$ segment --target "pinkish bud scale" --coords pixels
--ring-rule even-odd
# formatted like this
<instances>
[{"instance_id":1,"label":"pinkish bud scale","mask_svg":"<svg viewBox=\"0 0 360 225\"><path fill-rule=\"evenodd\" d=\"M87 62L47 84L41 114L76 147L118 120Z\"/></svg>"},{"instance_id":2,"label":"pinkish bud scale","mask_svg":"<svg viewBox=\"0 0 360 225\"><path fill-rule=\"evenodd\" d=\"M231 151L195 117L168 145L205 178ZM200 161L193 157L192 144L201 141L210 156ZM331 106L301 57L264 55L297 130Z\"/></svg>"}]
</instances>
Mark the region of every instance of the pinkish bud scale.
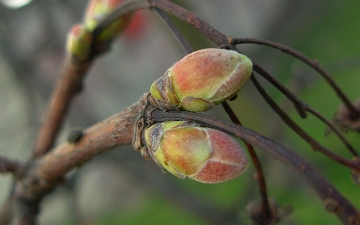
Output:
<instances>
[{"instance_id":1,"label":"pinkish bud scale","mask_svg":"<svg viewBox=\"0 0 360 225\"><path fill-rule=\"evenodd\" d=\"M167 110L178 110L176 109L198 112L206 111L218 104L234 96L244 85L252 73L252 63L250 59L243 55L235 51L222 49L210 48L197 51L184 57L165 72L166 73L151 85L150 92L157 102L160 108Z\"/></svg>"},{"instance_id":2,"label":"pinkish bud scale","mask_svg":"<svg viewBox=\"0 0 360 225\"><path fill-rule=\"evenodd\" d=\"M235 177L243 173L247 166L247 157L242 147L231 137L224 133L214 129L200 127L195 123L180 121L167 121L167 122L156 124L145 130L145 138L149 153L155 162L164 169L180 178L189 178L204 183L217 183L226 181Z\"/></svg>"}]
</instances>

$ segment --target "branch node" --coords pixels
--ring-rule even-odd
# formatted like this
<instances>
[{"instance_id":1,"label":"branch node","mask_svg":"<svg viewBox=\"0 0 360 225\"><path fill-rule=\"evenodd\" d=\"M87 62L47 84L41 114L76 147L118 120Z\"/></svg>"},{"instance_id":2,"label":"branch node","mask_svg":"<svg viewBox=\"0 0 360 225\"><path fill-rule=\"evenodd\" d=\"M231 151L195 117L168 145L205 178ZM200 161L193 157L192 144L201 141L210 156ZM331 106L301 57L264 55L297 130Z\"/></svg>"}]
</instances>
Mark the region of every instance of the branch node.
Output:
<instances>
[{"instance_id":1,"label":"branch node","mask_svg":"<svg viewBox=\"0 0 360 225\"><path fill-rule=\"evenodd\" d=\"M151 118L151 112L156 109L158 109L158 107L155 101L151 95L150 93L144 93L141 97L139 103L140 101L140 110L139 115L134 125L134 129L132 145L134 149L135 150L140 152L143 157L147 160L149 159L149 154L146 147L145 148L143 137L143 133L146 127L148 127L151 123L148 118Z\"/></svg>"},{"instance_id":2,"label":"branch node","mask_svg":"<svg viewBox=\"0 0 360 225\"><path fill-rule=\"evenodd\" d=\"M292 206L288 205L281 207L275 200L270 198L269 200L268 198L270 213L268 214L264 212L262 206L261 201L257 200L252 201L247 205L246 210L246 214L250 217L253 222L253 224L274 224L278 222L282 219L287 216L291 213L293 209Z\"/></svg>"},{"instance_id":3,"label":"branch node","mask_svg":"<svg viewBox=\"0 0 360 225\"><path fill-rule=\"evenodd\" d=\"M4 174L8 172L13 174L14 176L18 178L22 176L25 170L26 166L21 162L13 160L11 160L5 157L1 156L0 157L0 173Z\"/></svg>"}]
</instances>

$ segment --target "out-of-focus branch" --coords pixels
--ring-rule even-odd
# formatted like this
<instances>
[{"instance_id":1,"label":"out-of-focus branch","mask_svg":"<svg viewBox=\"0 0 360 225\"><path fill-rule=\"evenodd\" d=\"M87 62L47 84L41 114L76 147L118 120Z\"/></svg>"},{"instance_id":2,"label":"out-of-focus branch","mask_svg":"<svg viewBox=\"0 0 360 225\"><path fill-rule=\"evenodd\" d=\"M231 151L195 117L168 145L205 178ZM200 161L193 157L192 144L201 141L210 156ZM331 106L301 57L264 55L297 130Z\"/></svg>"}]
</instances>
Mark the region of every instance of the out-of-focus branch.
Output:
<instances>
[{"instance_id":1,"label":"out-of-focus branch","mask_svg":"<svg viewBox=\"0 0 360 225\"><path fill-rule=\"evenodd\" d=\"M309 112L329 127L329 129L333 131L336 134L346 147L353 156L357 156L358 154L356 150L353 147L346 139L338 130L334 125L321 114L316 111L296 97L293 93L282 84L278 81L272 76L264 69L260 66L257 63L253 62L254 66L253 69L259 74L263 77L285 95L293 104L295 108L301 117L304 118L307 116L306 112Z\"/></svg>"},{"instance_id":2,"label":"out-of-focus branch","mask_svg":"<svg viewBox=\"0 0 360 225\"><path fill-rule=\"evenodd\" d=\"M280 109L274 101L270 98L265 91L256 80L255 76L252 76L251 79L253 83L261 95L269 105L281 118L289 127L308 143L313 149L318 151L325 155L331 159L345 166L346 166L352 170L357 173L359 173L360 169L360 165L358 161L352 160L347 159L341 156L336 154L323 146L314 139L309 135L302 129L288 116L287 116L285 112Z\"/></svg>"},{"instance_id":3,"label":"out-of-focus branch","mask_svg":"<svg viewBox=\"0 0 360 225\"><path fill-rule=\"evenodd\" d=\"M195 14L177 5L176 4L166 0L147 0L150 2L150 6L153 7L161 9L173 15L189 24L202 33L210 40L216 44L220 46L222 45L226 45L230 44L232 39L212 27L207 23L201 19Z\"/></svg>"},{"instance_id":4,"label":"out-of-focus branch","mask_svg":"<svg viewBox=\"0 0 360 225\"><path fill-rule=\"evenodd\" d=\"M44 156L31 162L31 165L22 178L16 182L10 202L12 202L12 213L14 224L36 224L37 213L39 212L39 205L43 197L52 191L64 178L66 174L77 167L82 165L95 156L106 151L118 146L131 144L133 136L134 124L140 112L140 105L136 103L119 113L103 121L98 123L83 131L83 135L77 140L71 143L67 142L57 147Z\"/></svg>"},{"instance_id":5,"label":"out-of-focus branch","mask_svg":"<svg viewBox=\"0 0 360 225\"><path fill-rule=\"evenodd\" d=\"M312 68L321 75L341 100L348 109L351 114L352 119L356 120L360 117L360 113L353 104L343 92L340 88L328 73L319 65L318 61L310 59L303 54L287 46L277 43L269 41L252 38L234 38L232 41L234 45L241 44L255 44L268 46L277 49L294 57L300 60L305 63Z\"/></svg>"},{"instance_id":6,"label":"out-of-focus branch","mask_svg":"<svg viewBox=\"0 0 360 225\"><path fill-rule=\"evenodd\" d=\"M37 158L43 155L51 149L55 140L57 134L60 129L62 124L69 105L75 94L79 92L82 86L82 81L90 66L92 62L91 60L83 62L75 62L71 60L71 56L67 56L69 57L65 60L64 69L62 73L61 78L54 91L49 104L48 109L44 117L43 124L38 134L33 151L33 158Z\"/></svg>"},{"instance_id":7,"label":"out-of-focus branch","mask_svg":"<svg viewBox=\"0 0 360 225\"><path fill-rule=\"evenodd\" d=\"M255 166L256 173L255 177L258 182L259 190L261 198L261 212L259 216L263 218L264 220L268 221L272 221L272 216L276 217L276 215L272 215L271 216L271 211L269 207L268 196L265 178L261 165L261 164L255 151L253 146L245 141L245 144L247 148L253 162L254 168ZM227 102L226 101L221 104L229 116L232 122L241 126L242 125L240 121L237 117L235 113Z\"/></svg>"},{"instance_id":8,"label":"out-of-focus branch","mask_svg":"<svg viewBox=\"0 0 360 225\"><path fill-rule=\"evenodd\" d=\"M187 55L194 51L193 50L190 44L181 32L168 16L167 16L165 12L157 8L152 8L161 19L169 29L176 39Z\"/></svg>"},{"instance_id":9,"label":"out-of-focus branch","mask_svg":"<svg viewBox=\"0 0 360 225\"><path fill-rule=\"evenodd\" d=\"M25 169L25 165L22 163L18 161L8 159L7 157L0 156L0 173L11 173L15 176L21 176L21 174L24 170Z\"/></svg>"},{"instance_id":10,"label":"out-of-focus branch","mask_svg":"<svg viewBox=\"0 0 360 225\"><path fill-rule=\"evenodd\" d=\"M83 51L85 56L81 55L82 59L78 60L69 52L65 60L60 80L55 88L49 103L47 111L44 117L44 121L36 139L33 151L33 159L38 158L48 152L52 147L56 137L60 129L71 102L74 97L82 88L82 82L95 57L108 50L112 40L117 33L111 30L113 32L107 35L111 37L101 37L106 40L99 41L99 38L103 33L108 31L109 26L113 24L114 20L119 20L122 16L138 9L146 7L149 4L143 0L132 1L128 0L123 3L111 13L105 16L104 20L99 22L92 32L88 31L89 28L84 28L87 36L82 40L78 41L80 46L73 47L79 51ZM128 21L122 21L122 25L125 27ZM85 51L82 49L89 47L89 52ZM119 27L119 32L125 28L123 27ZM96 17L100 15L92 15Z\"/></svg>"}]
</instances>

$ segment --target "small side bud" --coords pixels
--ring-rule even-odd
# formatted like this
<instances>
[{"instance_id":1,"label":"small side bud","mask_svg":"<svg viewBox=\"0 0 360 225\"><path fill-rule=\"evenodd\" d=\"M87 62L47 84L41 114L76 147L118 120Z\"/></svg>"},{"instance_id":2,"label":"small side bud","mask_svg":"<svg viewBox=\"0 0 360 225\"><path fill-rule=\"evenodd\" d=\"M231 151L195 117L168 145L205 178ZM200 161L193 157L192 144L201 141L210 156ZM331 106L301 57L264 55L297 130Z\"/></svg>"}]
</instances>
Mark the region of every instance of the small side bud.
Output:
<instances>
[{"instance_id":1,"label":"small side bud","mask_svg":"<svg viewBox=\"0 0 360 225\"><path fill-rule=\"evenodd\" d=\"M71 131L67 138L67 141L72 144L79 142L80 140L84 135L84 134L83 130L80 130L79 129Z\"/></svg>"},{"instance_id":2,"label":"small side bud","mask_svg":"<svg viewBox=\"0 0 360 225\"><path fill-rule=\"evenodd\" d=\"M160 107L166 110L172 110L177 109L198 112L206 111L218 104L233 97L244 85L252 73L252 63L250 59L243 55L235 51L222 49L210 48L197 51L184 57L165 72L166 73L151 85L150 92L157 102Z\"/></svg>"},{"instance_id":3,"label":"small side bud","mask_svg":"<svg viewBox=\"0 0 360 225\"><path fill-rule=\"evenodd\" d=\"M246 212L247 216L251 219L253 225L254 224L276 224L283 220L286 217L292 213L293 209L292 205L287 205L283 206L278 203L277 203L275 199L269 198L268 201L269 212L264 211L263 202L262 200L254 200L249 203L246 207Z\"/></svg>"},{"instance_id":4,"label":"small side bud","mask_svg":"<svg viewBox=\"0 0 360 225\"><path fill-rule=\"evenodd\" d=\"M189 178L204 183L217 183L229 180L243 173L247 167L248 161L245 153L242 147L231 137L224 133L214 129L200 127L196 124L191 122L177 121L167 121L167 122L156 124L145 130L145 140L150 155L159 166L176 176L180 178Z\"/></svg>"},{"instance_id":5,"label":"small side bud","mask_svg":"<svg viewBox=\"0 0 360 225\"><path fill-rule=\"evenodd\" d=\"M338 110L335 115L335 118L333 119L334 123L344 130L347 131L354 131L358 133L360 132L360 98L358 98L352 103L357 112L356 116L347 106L343 104L338 107Z\"/></svg>"}]
</instances>

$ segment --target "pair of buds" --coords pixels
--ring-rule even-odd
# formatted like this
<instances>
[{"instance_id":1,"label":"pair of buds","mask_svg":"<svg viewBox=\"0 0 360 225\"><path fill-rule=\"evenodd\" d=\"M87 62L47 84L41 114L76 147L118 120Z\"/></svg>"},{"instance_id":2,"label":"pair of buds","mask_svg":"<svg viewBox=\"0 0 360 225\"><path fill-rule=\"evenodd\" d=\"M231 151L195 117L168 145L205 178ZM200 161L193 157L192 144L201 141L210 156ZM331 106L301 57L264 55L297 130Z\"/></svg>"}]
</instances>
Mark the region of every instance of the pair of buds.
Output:
<instances>
[{"instance_id":1,"label":"pair of buds","mask_svg":"<svg viewBox=\"0 0 360 225\"><path fill-rule=\"evenodd\" d=\"M247 157L242 147L232 138L228 135L215 129L200 127L197 123L181 121L168 121L163 123L159 123L147 128L144 135L149 154L160 167L180 178L188 178L205 183L216 183L229 180L243 173L247 166ZM252 73L252 61L245 56L234 51L228 50L211 48L198 51L188 55L176 63L161 77L151 85L150 92L161 110L183 110L195 112L204 112L234 96L241 89Z\"/></svg>"}]
</instances>

